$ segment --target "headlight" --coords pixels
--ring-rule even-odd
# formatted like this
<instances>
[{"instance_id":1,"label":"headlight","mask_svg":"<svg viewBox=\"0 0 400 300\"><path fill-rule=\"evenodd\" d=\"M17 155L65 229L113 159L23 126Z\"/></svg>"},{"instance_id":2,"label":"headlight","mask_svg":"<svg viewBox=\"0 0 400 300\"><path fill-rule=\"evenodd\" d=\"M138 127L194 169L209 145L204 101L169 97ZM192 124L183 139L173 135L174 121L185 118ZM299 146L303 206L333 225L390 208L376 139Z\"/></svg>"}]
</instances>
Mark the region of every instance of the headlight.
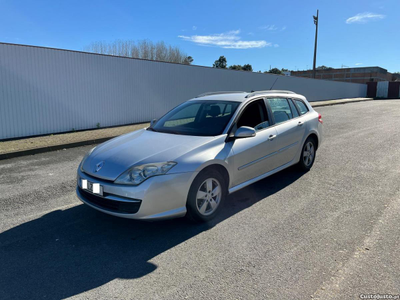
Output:
<instances>
[{"instance_id":1,"label":"headlight","mask_svg":"<svg viewBox=\"0 0 400 300\"><path fill-rule=\"evenodd\" d=\"M162 162L164 163L144 164L146 165L134 166L132 167L120 175L115 181L115 183L120 184L138 185L147 179L151 177L166 174L170 169L177 164L174 162Z\"/></svg>"},{"instance_id":2,"label":"headlight","mask_svg":"<svg viewBox=\"0 0 400 300\"><path fill-rule=\"evenodd\" d=\"M83 173L83 165L88 156L92 153L97 146L91 149L91 150L87 152L81 162L80 167L80 169Z\"/></svg>"}]
</instances>

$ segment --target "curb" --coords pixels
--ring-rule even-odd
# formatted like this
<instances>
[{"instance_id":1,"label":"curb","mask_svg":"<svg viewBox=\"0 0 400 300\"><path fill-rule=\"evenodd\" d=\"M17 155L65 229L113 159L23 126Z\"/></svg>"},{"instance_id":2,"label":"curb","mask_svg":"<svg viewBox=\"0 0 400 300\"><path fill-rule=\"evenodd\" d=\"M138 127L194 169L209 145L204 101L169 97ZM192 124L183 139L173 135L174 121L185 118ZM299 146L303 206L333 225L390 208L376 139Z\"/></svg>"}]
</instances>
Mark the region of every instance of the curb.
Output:
<instances>
[{"instance_id":1,"label":"curb","mask_svg":"<svg viewBox=\"0 0 400 300\"><path fill-rule=\"evenodd\" d=\"M330 106L344 104L355 103L360 102L364 102L376 100L373 98L368 98L364 99L350 101L336 102L325 101L328 103L316 103L313 106L313 104L311 101L310 103L312 107L317 107ZM331 102L329 103L327 102Z\"/></svg>"},{"instance_id":2,"label":"curb","mask_svg":"<svg viewBox=\"0 0 400 300\"><path fill-rule=\"evenodd\" d=\"M109 137L93 140L89 140L72 143L57 145L27 150L7 153L3 154L0 154L0 160L3 160L18 157L31 155L49 152L59 150L89 145L102 143L115 137L116 136L111 136L113 137Z\"/></svg>"},{"instance_id":3,"label":"curb","mask_svg":"<svg viewBox=\"0 0 400 300\"><path fill-rule=\"evenodd\" d=\"M117 136L112 136L93 140L88 140L77 142L65 144L50 146L39 148L13 152L2 154L0 154L0 160L2 160L19 157L43 153L60 150L64 149L77 147L89 145L102 143ZM317 107L330 106L342 104L370 101L374 100L372 97L367 99L363 99L351 101L336 102L326 103L317 103L313 104L311 101L310 103L312 107ZM328 102L330 101L325 101Z\"/></svg>"}]
</instances>

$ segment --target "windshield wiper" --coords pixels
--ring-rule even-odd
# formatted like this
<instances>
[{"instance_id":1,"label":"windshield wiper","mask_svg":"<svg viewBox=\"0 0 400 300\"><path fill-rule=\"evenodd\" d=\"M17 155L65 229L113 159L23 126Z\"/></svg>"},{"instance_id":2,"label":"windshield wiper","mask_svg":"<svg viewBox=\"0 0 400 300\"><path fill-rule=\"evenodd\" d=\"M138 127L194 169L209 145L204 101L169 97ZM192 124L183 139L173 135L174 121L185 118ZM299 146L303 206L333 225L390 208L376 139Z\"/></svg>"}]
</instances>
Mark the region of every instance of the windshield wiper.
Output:
<instances>
[{"instance_id":1,"label":"windshield wiper","mask_svg":"<svg viewBox=\"0 0 400 300\"><path fill-rule=\"evenodd\" d=\"M149 127L148 126L147 130L157 132L157 130L153 129L155 128Z\"/></svg>"},{"instance_id":2,"label":"windshield wiper","mask_svg":"<svg viewBox=\"0 0 400 300\"><path fill-rule=\"evenodd\" d=\"M159 131L160 133L173 134L180 135L184 135L186 134L178 131L169 130L165 130L167 131Z\"/></svg>"}]
</instances>

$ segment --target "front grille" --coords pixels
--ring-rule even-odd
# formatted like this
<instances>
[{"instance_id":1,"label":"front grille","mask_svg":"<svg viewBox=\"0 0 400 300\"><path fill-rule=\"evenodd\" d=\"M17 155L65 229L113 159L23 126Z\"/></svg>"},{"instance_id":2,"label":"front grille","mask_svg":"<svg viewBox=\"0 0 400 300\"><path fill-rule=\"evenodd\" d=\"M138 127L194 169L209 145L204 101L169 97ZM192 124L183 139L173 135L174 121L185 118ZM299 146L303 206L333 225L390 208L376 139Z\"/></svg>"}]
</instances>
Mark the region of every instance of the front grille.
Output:
<instances>
[{"instance_id":1,"label":"front grille","mask_svg":"<svg viewBox=\"0 0 400 300\"><path fill-rule=\"evenodd\" d=\"M84 173L89 179L89 181L93 181L95 182L99 180L107 182L114 182L114 180L106 179L100 177L96 177L91 174L88 173L83 170L82 169L82 173Z\"/></svg>"},{"instance_id":2,"label":"front grille","mask_svg":"<svg viewBox=\"0 0 400 300\"><path fill-rule=\"evenodd\" d=\"M95 206L99 207L99 208L113 212L122 213L127 213L132 214L137 213L141 205L141 201L135 199L135 202L128 202L122 201L112 200L95 195L88 192L79 187L78 189L84 200Z\"/></svg>"}]
</instances>

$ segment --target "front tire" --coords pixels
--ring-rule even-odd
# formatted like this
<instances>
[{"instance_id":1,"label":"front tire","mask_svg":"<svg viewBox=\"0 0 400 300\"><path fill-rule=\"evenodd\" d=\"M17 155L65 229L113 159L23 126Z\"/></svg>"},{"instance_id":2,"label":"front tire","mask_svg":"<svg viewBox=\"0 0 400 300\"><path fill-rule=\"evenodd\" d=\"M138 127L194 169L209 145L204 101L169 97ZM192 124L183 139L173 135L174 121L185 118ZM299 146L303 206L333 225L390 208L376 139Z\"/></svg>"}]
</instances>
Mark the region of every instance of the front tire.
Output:
<instances>
[{"instance_id":1,"label":"front tire","mask_svg":"<svg viewBox=\"0 0 400 300\"><path fill-rule=\"evenodd\" d=\"M215 170L210 169L202 172L195 178L190 188L187 200L187 213L186 217L195 222L206 222L214 218L218 214L221 209L227 194L227 190L225 180L219 172Z\"/></svg>"},{"instance_id":2,"label":"front tire","mask_svg":"<svg viewBox=\"0 0 400 300\"><path fill-rule=\"evenodd\" d=\"M310 137L305 141L305 142L302 149L300 159L298 166L304 171L309 171L313 165L315 160L316 154L316 142L314 138Z\"/></svg>"}]
</instances>

